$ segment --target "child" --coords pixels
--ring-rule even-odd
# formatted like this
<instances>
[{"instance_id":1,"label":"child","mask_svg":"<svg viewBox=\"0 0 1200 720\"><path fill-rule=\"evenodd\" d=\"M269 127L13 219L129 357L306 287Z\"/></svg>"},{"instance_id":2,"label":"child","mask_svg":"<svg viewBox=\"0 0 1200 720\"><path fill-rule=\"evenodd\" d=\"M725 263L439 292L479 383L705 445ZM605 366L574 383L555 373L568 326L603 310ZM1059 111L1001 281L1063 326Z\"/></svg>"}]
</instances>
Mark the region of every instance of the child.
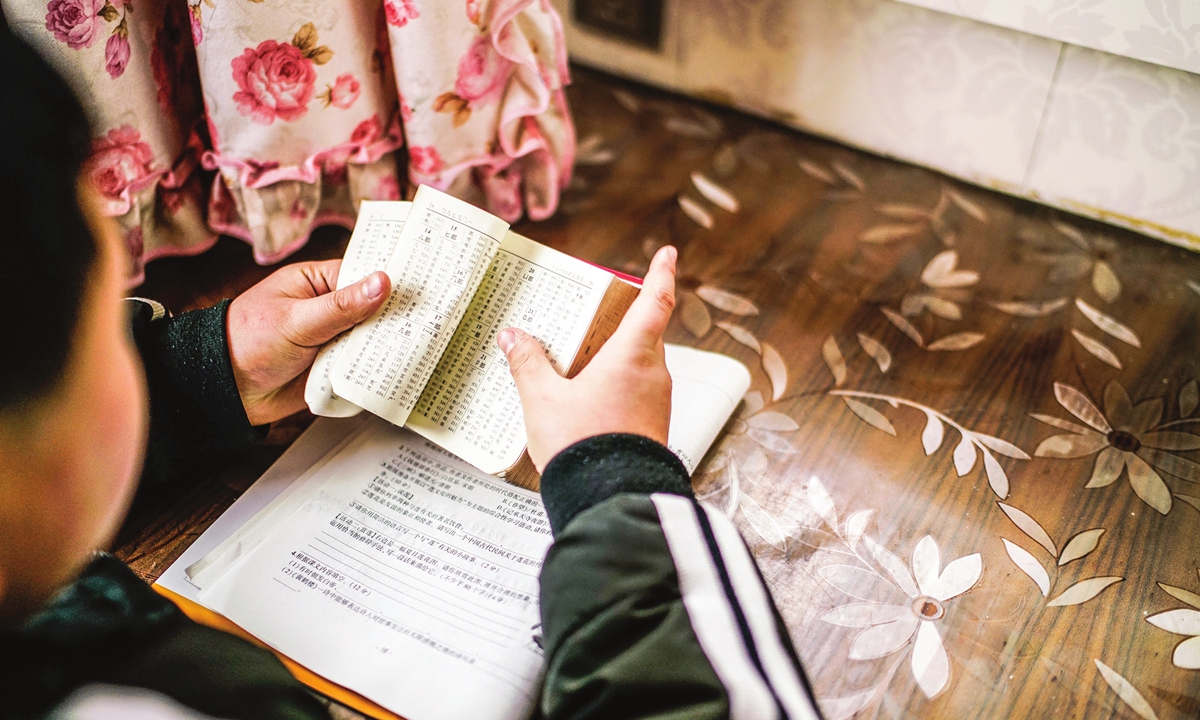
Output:
<instances>
[{"instance_id":1,"label":"child","mask_svg":"<svg viewBox=\"0 0 1200 720\"><path fill-rule=\"evenodd\" d=\"M246 447L261 438L265 425L302 409L304 378L320 344L373 314L391 289L383 272L334 293L338 261L286 266L231 302L171 319L151 302L120 302L125 267L122 244L113 224L95 211L92 190L78 182L89 136L86 118L60 79L28 48L0 27L0 195L9 205L0 245L3 334L11 349L0 358L0 649L7 670L0 678L6 717L325 718L325 710L267 651L189 621L112 556L92 553L111 542L141 473L145 481L168 479L179 462ZM538 713L547 718L671 717L676 718L816 718L794 651L748 552L726 519L695 504L687 473L665 446L671 391L661 340L673 306L674 249L655 257L640 295L612 339L580 375L568 381L554 372L534 339L513 328L498 336L523 400L531 456L542 474L543 497L556 539L543 567L541 599L547 668Z\"/></svg>"}]
</instances>

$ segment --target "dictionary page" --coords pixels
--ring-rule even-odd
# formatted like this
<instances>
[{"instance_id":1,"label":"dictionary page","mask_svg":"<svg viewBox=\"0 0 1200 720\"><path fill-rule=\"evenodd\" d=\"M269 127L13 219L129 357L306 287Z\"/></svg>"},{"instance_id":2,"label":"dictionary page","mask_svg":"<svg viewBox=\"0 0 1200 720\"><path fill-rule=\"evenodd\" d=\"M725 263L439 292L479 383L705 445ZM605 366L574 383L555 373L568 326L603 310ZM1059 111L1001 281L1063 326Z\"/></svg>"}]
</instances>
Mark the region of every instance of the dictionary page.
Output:
<instances>
[{"instance_id":1,"label":"dictionary page","mask_svg":"<svg viewBox=\"0 0 1200 720\"><path fill-rule=\"evenodd\" d=\"M527 445L521 403L505 357L496 344L497 333L507 327L518 327L537 339L560 375L566 375L613 278L612 274L509 231L407 424L412 429L488 473L497 474L517 463Z\"/></svg>"},{"instance_id":2,"label":"dictionary page","mask_svg":"<svg viewBox=\"0 0 1200 720\"><path fill-rule=\"evenodd\" d=\"M361 202L354 230L344 255L336 286L339 290L357 282L373 272L385 269L400 237L404 222L413 203L392 201L365 201ZM330 375L333 364L348 342L350 331L346 331L322 347L313 363L305 388L305 399L311 411L317 415L332 417L348 417L358 414L362 408L339 397L333 392Z\"/></svg>"},{"instance_id":3,"label":"dictionary page","mask_svg":"<svg viewBox=\"0 0 1200 720\"><path fill-rule=\"evenodd\" d=\"M332 385L334 394L400 426L406 421L438 363L508 228L506 223L478 208L424 185L417 192L386 269L394 288L378 313L351 331L347 344L333 364Z\"/></svg>"},{"instance_id":4,"label":"dictionary page","mask_svg":"<svg viewBox=\"0 0 1200 720\"><path fill-rule=\"evenodd\" d=\"M534 704L541 665L538 573L552 539L540 497L487 476L407 430L375 422L333 456L306 484L306 500L285 518L276 511L272 531L250 552L199 593L200 601L299 664L411 720L447 720L465 718L512 720L525 717Z\"/></svg>"}]
</instances>

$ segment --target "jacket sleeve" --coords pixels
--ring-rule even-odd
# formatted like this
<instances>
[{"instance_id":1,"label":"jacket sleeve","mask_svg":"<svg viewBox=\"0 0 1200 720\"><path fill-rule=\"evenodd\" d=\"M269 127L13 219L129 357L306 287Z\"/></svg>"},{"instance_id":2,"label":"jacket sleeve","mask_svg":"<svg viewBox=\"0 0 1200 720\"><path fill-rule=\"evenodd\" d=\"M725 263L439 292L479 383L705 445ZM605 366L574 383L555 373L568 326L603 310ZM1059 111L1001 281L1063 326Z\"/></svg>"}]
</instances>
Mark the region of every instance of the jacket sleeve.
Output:
<instances>
[{"instance_id":1,"label":"jacket sleeve","mask_svg":"<svg viewBox=\"0 0 1200 720\"><path fill-rule=\"evenodd\" d=\"M541 608L547 669L539 712L549 720L596 718L786 718L804 720L821 717L785 628L750 553L728 518L696 502L685 468L667 448L642 436L614 434L581 440L551 460L542 476L541 489L555 539L541 574Z\"/></svg>"},{"instance_id":2,"label":"jacket sleeve","mask_svg":"<svg viewBox=\"0 0 1200 720\"><path fill-rule=\"evenodd\" d=\"M227 344L226 323L228 299L211 308L170 317L159 303L131 298L129 305L132 333L144 365L149 395L150 425L142 483L174 480L188 463L248 448L265 437L267 427L252 427L247 418L234 377Z\"/></svg>"}]
</instances>

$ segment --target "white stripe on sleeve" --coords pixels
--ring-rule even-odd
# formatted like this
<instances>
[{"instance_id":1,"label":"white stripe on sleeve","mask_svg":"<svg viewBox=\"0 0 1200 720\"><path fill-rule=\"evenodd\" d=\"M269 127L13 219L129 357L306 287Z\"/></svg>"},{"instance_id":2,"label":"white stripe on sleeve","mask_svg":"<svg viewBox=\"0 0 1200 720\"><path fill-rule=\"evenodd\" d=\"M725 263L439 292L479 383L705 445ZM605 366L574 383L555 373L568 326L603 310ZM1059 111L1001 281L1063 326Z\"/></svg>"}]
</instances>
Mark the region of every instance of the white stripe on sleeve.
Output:
<instances>
[{"instance_id":1,"label":"white stripe on sleeve","mask_svg":"<svg viewBox=\"0 0 1200 720\"><path fill-rule=\"evenodd\" d=\"M740 607L748 625L762 665L771 685L789 717L793 720L815 720L820 717L802 683L790 656L778 634L771 602L747 548L736 528L728 518L716 510L702 505L707 515Z\"/></svg>"},{"instance_id":2,"label":"white stripe on sleeve","mask_svg":"<svg viewBox=\"0 0 1200 720\"><path fill-rule=\"evenodd\" d=\"M692 626L701 647L729 696L730 716L734 720L757 720L778 717L778 706L763 678L751 660L697 518L695 506L691 500L678 495L654 494L651 498L657 510L662 528L677 572L683 602Z\"/></svg>"}]
</instances>

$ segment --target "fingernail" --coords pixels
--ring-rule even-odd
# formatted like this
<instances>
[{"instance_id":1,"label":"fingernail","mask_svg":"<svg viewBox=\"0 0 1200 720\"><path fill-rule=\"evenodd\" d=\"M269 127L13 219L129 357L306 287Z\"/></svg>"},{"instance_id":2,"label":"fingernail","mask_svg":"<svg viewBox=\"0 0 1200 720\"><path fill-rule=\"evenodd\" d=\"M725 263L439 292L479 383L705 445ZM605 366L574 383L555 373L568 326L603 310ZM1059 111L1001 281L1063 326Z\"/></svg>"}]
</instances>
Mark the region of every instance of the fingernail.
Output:
<instances>
[{"instance_id":1,"label":"fingernail","mask_svg":"<svg viewBox=\"0 0 1200 720\"><path fill-rule=\"evenodd\" d=\"M668 250L668 257L672 265L676 263L678 256L678 250L673 246L667 246Z\"/></svg>"},{"instance_id":2,"label":"fingernail","mask_svg":"<svg viewBox=\"0 0 1200 720\"><path fill-rule=\"evenodd\" d=\"M497 336L497 343L501 350L507 355L510 350L517 342L517 334L515 330L508 328L500 331Z\"/></svg>"},{"instance_id":3,"label":"fingernail","mask_svg":"<svg viewBox=\"0 0 1200 720\"><path fill-rule=\"evenodd\" d=\"M364 296L369 300L373 300L379 297L383 291L383 284L382 279L379 273L372 273L365 281L363 287Z\"/></svg>"}]
</instances>

